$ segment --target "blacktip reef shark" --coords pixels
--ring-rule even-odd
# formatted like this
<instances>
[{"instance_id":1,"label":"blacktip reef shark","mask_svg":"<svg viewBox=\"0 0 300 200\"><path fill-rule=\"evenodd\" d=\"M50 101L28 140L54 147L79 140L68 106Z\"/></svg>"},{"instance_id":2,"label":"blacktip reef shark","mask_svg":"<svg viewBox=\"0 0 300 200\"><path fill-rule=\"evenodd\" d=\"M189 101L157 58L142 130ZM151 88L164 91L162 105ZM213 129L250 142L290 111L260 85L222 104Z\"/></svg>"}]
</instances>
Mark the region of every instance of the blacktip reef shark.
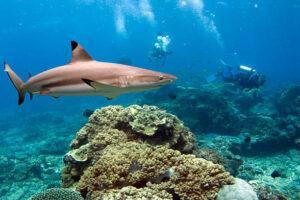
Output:
<instances>
[{"instance_id":1,"label":"blacktip reef shark","mask_svg":"<svg viewBox=\"0 0 300 200\"><path fill-rule=\"evenodd\" d=\"M4 63L4 68L17 91L19 95L18 105L20 105L24 102L26 93L29 92L31 100L34 94L48 95L57 98L61 96L103 96L108 99L112 99L122 94L160 88L161 86L166 85L176 80L175 76L168 74L130 66L112 63L102 62L95 61L77 42L71 40L72 54L72 59L68 64L48 70L29 78L29 79L25 84L21 79L10 67L7 63Z\"/></svg>"}]
</instances>

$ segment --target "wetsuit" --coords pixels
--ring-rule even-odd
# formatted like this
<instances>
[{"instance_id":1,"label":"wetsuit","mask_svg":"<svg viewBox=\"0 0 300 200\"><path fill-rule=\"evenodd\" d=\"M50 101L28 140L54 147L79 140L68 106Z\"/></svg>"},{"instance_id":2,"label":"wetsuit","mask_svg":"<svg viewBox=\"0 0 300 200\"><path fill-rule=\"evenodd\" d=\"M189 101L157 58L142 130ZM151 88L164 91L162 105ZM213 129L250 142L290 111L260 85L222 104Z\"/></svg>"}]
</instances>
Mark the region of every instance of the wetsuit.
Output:
<instances>
[{"instance_id":1,"label":"wetsuit","mask_svg":"<svg viewBox=\"0 0 300 200\"><path fill-rule=\"evenodd\" d=\"M231 68L233 67L227 67L227 69L222 71L221 76L223 80L223 81L232 83L237 84L243 88L249 88L247 89L258 88L264 84L265 80L264 76L256 72L255 70L247 71L239 69L239 67Z\"/></svg>"}]
</instances>

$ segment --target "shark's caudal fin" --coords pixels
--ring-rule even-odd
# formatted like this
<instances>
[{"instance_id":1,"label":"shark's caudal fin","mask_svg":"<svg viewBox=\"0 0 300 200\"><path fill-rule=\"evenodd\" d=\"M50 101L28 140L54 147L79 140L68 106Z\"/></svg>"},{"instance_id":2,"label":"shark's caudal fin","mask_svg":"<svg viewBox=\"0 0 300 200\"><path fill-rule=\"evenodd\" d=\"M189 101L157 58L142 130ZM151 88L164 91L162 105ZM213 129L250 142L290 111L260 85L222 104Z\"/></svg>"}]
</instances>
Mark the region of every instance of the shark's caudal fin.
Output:
<instances>
[{"instance_id":1,"label":"shark's caudal fin","mask_svg":"<svg viewBox=\"0 0 300 200\"><path fill-rule=\"evenodd\" d=\"M7 63L4 63L4 71L7 72L8 75L10 79L17 91L19 96L18 103L18 105L20 105L24 102L26 93L26 90L22 87L24 83L15 72L11 69Z\"/></svg>"}]
</instances>

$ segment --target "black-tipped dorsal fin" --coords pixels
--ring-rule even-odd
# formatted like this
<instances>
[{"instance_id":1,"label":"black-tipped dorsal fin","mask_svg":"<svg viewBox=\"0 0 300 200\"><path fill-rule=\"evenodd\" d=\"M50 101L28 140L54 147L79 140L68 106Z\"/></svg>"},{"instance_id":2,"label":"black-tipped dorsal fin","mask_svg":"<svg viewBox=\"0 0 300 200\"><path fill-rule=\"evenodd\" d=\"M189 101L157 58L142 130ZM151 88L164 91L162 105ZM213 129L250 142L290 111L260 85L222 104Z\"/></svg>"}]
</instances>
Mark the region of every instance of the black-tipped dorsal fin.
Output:
<instances>
[{"instance_id":1,"label":"black-tipped dorsal fin","mask_svg":"<svg viewBox=\"0 0 300 200\"><path fill-rule=\"evenodd\" d=\"M72 58L70 62L71 63L82 61L91 61L94 59L83 49L84 48L75 41L71 41L72 54Z\"/></svg>"}]
</instances>

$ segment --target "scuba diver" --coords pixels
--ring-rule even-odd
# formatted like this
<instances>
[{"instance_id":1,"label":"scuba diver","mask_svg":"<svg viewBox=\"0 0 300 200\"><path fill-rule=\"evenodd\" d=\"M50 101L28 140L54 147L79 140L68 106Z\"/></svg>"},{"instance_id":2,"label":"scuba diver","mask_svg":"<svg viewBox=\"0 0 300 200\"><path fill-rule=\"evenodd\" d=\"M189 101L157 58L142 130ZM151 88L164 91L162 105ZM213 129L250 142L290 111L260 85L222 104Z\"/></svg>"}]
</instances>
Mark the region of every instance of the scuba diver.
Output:
<instances>
[{"instance_id":1,"label":"scuba diver","mask_svg":"<svg viewBox=\"0 0 300 200\"><path fill-rule=\"evenodd\" d=\"M216 75L215 73L215 77L220 77L224 82L228 82L233 83L243 88L244 89L249 89L258 88L262 86L266 81L266 76L257 72L257 70L251 67L241 65L235 67L228 65L223 62L222 62L224 66Z\"/></svg>"},{"instance_id":2,"label":"scuba diver","mask_svg":"<svg viewBox=\"0 0 300 200\"><path fill-rule=\"evenodd\" d=\"M167 55L169 55L173 53L170 51L168 51L168 47L171 41L170 37L167 35L163 36L162 34L158 34L158 35L154 44L153 45L152 49L149 54L148 59L149 62L151 62L154 60L162 60L162 65L164 65L166 60Z\"/></svg>"}]
</instances>

